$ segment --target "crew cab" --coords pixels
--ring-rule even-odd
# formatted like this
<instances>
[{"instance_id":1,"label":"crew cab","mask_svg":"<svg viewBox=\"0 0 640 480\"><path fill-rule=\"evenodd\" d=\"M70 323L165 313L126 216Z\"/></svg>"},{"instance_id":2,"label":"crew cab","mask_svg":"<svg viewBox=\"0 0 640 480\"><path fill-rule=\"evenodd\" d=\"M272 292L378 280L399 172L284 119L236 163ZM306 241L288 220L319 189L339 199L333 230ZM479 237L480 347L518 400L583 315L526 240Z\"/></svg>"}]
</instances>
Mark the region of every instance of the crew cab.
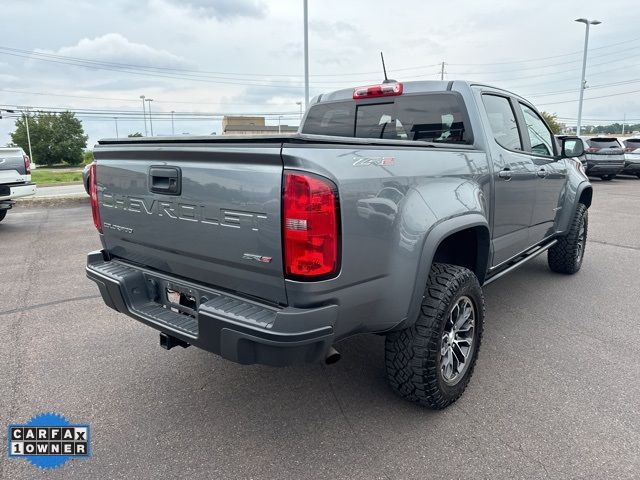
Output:
<instances>
[{"instance_id":1,"label":"crew cab","mask_svg":"<svg viewBox=\"0 0 640 480\"><path fill-rule=\"evenodd\" d=\"M583 153L583 143L573 136L557 141L535 107L523 98L500 88L463 81L392 82L323 94L313 99L297 135L266 137L170 137L103 139L95 146L88 184L94 223L103 248L88 254L86 270L108 306L158 330L163 348L194 345L238 363L276 365L339 360L335 342L357 334L374 333L386 336L385 360L390 387L404 398L432 408L443 408L457 400L470 380L480 345L485 315L482 287L546 251L550 270L572 275L580 269L586 247L588 210L593 190L577 157Z\"/></svg>"},{"instance_id":2,"label":"crew cab","mask_svg":"<svg viewBox=\"0 0 640 480\"><path fill-rule=\"evenodd\" d=\"M29 158L20 147L2 147L0 150L0 222L4 219L7 213L14 205L17 198L34 195L36 191L36 185L31 182L31 163Z\"/></svg>"}]
</instances>

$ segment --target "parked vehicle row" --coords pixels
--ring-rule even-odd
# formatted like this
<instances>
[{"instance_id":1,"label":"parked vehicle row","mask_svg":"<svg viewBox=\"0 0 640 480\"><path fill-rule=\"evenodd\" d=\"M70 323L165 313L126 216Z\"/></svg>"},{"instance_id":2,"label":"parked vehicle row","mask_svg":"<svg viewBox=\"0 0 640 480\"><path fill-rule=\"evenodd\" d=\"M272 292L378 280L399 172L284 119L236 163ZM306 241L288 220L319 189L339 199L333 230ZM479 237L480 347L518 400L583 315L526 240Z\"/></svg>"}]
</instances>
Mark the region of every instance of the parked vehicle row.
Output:
<instances>
[{"instance_id":1,"label":"parked vehicle row","mask_svg":"<svg viewBox=\"0 0 640 480\"><path fill-rule=\"evenodd\" d=\"M612 137L596 137L582 136L580 138L583 144L584 153L579 159L583 163L587 175L600 178L606 181L610 181L619 174L636 176L640 179L640 137L636 138L619 139ZM559 140L567 137L560 135Z\"/></svg>"},{"instance_id":2,"label":"parked vehicle row","mask_svg":"<svg viewBox=\"0 0 640 480\"><path fill-rule=\"evenodd\" d=\"M31 182L31 169L32 167L30 159L20 147L7 147L5 148L0 148L0 222L4 219L9 209L13 207L17 198L34 195L36 190L36 185Z\"/></svg>"}]
</instances>

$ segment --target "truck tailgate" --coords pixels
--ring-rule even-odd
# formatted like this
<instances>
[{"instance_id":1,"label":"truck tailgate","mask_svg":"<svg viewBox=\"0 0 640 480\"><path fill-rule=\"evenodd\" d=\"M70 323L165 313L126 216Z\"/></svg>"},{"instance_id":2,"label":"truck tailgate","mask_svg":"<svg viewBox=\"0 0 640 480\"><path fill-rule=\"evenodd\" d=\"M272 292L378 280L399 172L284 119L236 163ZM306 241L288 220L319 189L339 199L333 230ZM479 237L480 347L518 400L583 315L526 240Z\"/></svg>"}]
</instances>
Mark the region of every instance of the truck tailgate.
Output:
<instances>
[{"instance_id":1,"label":"truck tailgate","mask_svg":"<svg viewBox=\"0 0 640 480\"><path fill-rule=\"evenodd\" d=\"M100 145L93 151L97 162L96 175L100 216L103 224L103 240L105 248L115 257L200 283L259 298L275 303L287 304L283 275L280 219L282 170L281 143L260 143L257 139L256 143L164 144L160 143Z\"/></svg>"}]
</instances>

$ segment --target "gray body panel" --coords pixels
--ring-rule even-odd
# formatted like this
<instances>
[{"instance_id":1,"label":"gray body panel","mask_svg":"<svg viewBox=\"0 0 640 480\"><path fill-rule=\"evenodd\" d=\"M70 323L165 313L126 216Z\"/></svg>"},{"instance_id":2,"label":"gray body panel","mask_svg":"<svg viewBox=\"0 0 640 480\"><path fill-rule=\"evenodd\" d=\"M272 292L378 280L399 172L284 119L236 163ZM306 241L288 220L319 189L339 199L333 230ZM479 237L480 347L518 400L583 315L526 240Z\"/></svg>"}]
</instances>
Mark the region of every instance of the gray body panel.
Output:
<instances>
[{"instance_id":1,"label":"gray body panel","mask_svg":"<svg viewBox=\"0 0 640 480\"><path fill-rule=\"evenodd\" d=\"M447 88L457 91L466 102L474 145L431 145L421 142L298 135L288 137L230 138L152 138L101 141L94 151L97 162L98 195L103 223L117 226L104 229L102 240L106 255L203 285L299 311L333 305L331 325L334 340L358 333L386 331L406 326L416 318L430 267L439 245L451 234L474 227L488 238L484 254L478 256L476 274L482 282L533 246L543 244L566 232L582 192L592 188L574 160L505 150L495 142L481 101L482 92L499 92L521 103L525 100L499 89L462 82L414 82L406 90L438 91ZM338 189L341 224L341 269L334 278L309 282L284 280L280 216L282 172L296 170L317 174L332 180ZM182 178L182 192L174 197L149 192L151 166L179 167ZM236 220L241 213L253 216L230 222L238 225L207 224L203 218L224 219L226 211ZM182 219L186 204L208 213L197 218ZM517 175L507 182L497 174L509 164ZM268 264L242 258L244 252L272 258ZM350 89L323 97L335 101L352 94ZM394 158L385 165L361 159Z\"/></svg>"},{"instance_id":2,"label":"gray body panel","mask_svg":"<svg viewBox=\"0 0 640 480\"><path fill-rule=\"evenodd\" d=\"M101 216L104 224L103 244L116 257L205 284L222 287L277 303L286 303L282 273L280 221L280 188L282 169L280 146L253 144L251 149L213 145L189 146L168 144L151 146L101 147L95 150ZM179 169L181 176L181 195L164 195L150 191L150 168L168 166ZM272 258L270 263L260 263L244 258L243 254L258 254Z\"/></svg>"}]
</instances>

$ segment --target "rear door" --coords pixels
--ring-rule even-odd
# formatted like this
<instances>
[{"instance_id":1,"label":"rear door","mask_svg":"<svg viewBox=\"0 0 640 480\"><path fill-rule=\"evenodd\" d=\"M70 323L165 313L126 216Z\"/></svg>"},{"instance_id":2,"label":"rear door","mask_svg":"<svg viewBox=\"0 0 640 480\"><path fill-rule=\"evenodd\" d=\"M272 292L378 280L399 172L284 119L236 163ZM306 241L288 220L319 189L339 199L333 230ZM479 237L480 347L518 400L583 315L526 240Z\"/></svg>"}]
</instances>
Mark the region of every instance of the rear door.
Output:
<instances>
[{"instance_id":1,"label":"rear door","mask_svg":"<svg viewBox=\"0 0 640 480\"><path fill-rule=\"evenodd\" d=\"M613 163L622 164L624 163L624 150L622 146L616 138L600 137L588 137L585 141L587 145L586 154L586 160L598 161L599 162L608 161Z\"/></svg>"},{"instance_id":2,"label":"rear door","mask_svg":"<svg viewBox=\"0 0 640 480\"><path fill-rule=\"evenodd\" d=\"M556 151L554 136L540 115L531 107L518 101L518 112L523 125L521 129L524 133L525 149L530 155L533 164L536 170L537 180L535 200L529 233L530 233L529 243L532 245L539 242L553 233L555 220L563 204L561 200L566 180L566 166L565 161L554 158Z\"/></svg>"},{"instance_id":3,"label":"rear door","mask_svg":"<svg viewBox=\"0 0 640 480\"><path fill-rule=\"evenodd\" d=\"M640 139L636 138L632 139L628 139L624 140L625 150L625 160L635 164L640 163Z\"/></svg>"},{"instance_id":4,"label":"rear door","mask_svg":"<svg viewBox=\"0 0 640 480\"><path fill-rule=\"evenodd\" d=\"M524 142L516 120L515 106L510 97L501 94L483 93L482 98L490 129L489 136L493 135L493 143L489 140L494 169L493 224L493 243L494 249L492 267L497 265L524 251L528 246L528 232L533 213L533 206L535 201L537 182L536 168L530 154L524 151Z\"/></svg>"},{"instance_id":5,"label":"rear door","mask_svg":"<svg viewBox=\"0 0 640 480\"><path fill-rule=\"evenodd\" d=\"M282 163L280 155L281 143L245 142L240 144L220 143L188 143L164 144L124 143L98 146L94 153L97 163L97 184L105 247L112 255L147 267L209 285L279 303L286 303L283 275L280 221Z\"/></svg>"}]
</instances>

